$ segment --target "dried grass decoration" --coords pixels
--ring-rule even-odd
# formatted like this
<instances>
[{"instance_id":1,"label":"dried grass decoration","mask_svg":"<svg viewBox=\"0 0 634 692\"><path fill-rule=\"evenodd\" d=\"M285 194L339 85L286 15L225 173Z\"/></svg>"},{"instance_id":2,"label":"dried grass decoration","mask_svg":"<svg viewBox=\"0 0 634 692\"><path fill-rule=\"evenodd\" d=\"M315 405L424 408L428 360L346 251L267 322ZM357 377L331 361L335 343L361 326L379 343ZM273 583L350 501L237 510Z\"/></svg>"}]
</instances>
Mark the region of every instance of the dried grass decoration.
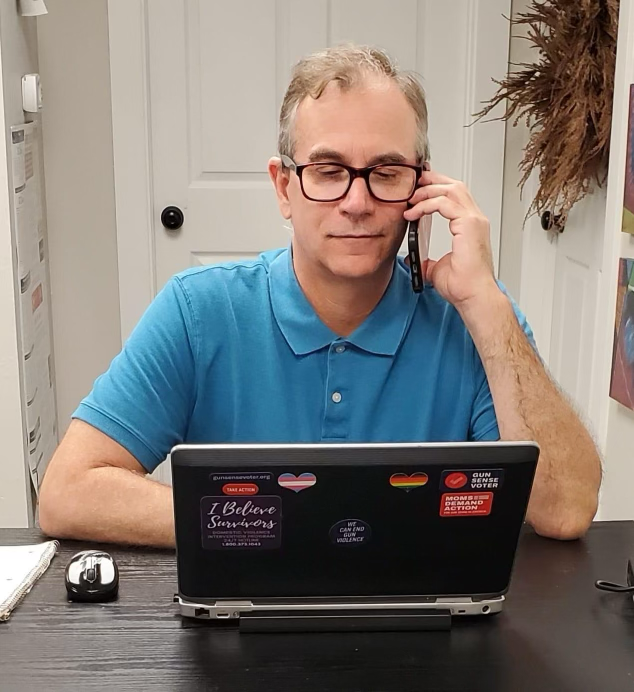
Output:
<instances>
[{"instance_id":1,"label":"dried grass decoration","mask_svg":"<svg viewBox=\"0 0 634 692\"><path fill-rule=\"evenodd\" d=\"M520 184L522 190L533 168L539 166L539 188L524 221L533 213L551 212L565 218L573 205L591 191L594 179L602 187L607 177L616 55L619 0L532 0L527 12L518 14L512 25L529 25L527 38L540 50L540 60L536 64L522 63L513 65L524 69L511 73L503 81L494 80L500 87L486 107L474 116L479 119L486 115L500 102L507 98L506 115L494 120L508 120L515 116L513 127L524 117L531 132L519 167L523 174Z\"/></svg>"}]
</instances>

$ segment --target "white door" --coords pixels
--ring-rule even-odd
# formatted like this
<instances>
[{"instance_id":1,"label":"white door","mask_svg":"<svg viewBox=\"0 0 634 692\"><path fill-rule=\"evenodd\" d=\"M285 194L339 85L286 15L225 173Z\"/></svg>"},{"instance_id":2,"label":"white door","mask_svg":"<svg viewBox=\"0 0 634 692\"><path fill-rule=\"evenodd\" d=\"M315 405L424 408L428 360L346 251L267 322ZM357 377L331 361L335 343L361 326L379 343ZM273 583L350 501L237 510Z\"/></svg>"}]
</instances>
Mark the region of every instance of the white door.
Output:
<instances>
[{"instance_id":1,"label":"white door","mask_svg":"<svg viewBox=\"0 0 634 692\"><path fill-rule=\"evenodd\" d=\"M429 102L432 166L445 174L465 181L491 220L494 252L497 261L499 245L505 126L497 121L465 127L496 88L492 80L507 74L510 0L390 0L234 0L224 3L200 0L109 0L117 196L117 212L121 281L122 334L126 336L150 297L172 274L194 265L254 256L265 249L288 245L290 235L279 213L266 170L267 159L276 153L278 112L293 63L306 53L346 41L379 45L388 50L403 66L421 73ZM133 188L141 184L129 174L139 159L139 145L129 139L139 85L134 75L145 78L147 99L137 113L146 120L150 182L133 198ZM443 220L435 218L431 254L434 258L449 250L450 238ZM174 205L184 212L184 224L177 232L164 229L160 219L163 208ZM146 228L139 224L138 204L150 197ZM150 262L140 257L150 251Z\"/></svg>"},{"instance_id":2,"label":"white door","mask_svg":"<svg viewBox=\"0 0 634 692\"><path fill-rule=\"evenodd\" d=\"M285 0L108 0L122 335L125 339L154 295L174 273L195 265L257 256L263 250L289 244L289 233L279 212L266 168L269 157L277 153L277 117L293 63L307 53L343 42L367 43L385 48L405 68L416 70L422 77L428 100L432 168L465 182L491 221L493 249L496 267L499 249L505 128L502 122L473 123L472 116L497 90L493 80L505 77L508 66L510 0ZM437 258L450 249L450 237L445 220L435 218L430 256ZM172 232L161 224L161 212L168 206L178 207L185 217L182 227Z\"/></svg>"}]
</instances>

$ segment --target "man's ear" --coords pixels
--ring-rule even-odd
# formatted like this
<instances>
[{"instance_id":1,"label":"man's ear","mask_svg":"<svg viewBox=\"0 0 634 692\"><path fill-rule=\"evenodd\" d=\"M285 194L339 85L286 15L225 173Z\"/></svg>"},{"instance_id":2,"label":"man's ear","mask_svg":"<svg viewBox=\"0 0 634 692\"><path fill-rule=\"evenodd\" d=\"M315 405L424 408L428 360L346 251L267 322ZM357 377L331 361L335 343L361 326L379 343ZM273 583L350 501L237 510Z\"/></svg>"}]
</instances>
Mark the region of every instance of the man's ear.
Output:
<instances>
[{"instance_id":1,"label":"man's ear","mask_svg":"<svg viewBox=\"0 0 634 692\"><path fill-rule=\"evenodd\" d=\"M291 219L291 213L290 202L288 196L288 187L290 180L290 170L284 170L280 157L273 157L269 160L268 167L268 172L275 189L279 207L282 215L285 219Z\"/></svg>"}]
</instances>

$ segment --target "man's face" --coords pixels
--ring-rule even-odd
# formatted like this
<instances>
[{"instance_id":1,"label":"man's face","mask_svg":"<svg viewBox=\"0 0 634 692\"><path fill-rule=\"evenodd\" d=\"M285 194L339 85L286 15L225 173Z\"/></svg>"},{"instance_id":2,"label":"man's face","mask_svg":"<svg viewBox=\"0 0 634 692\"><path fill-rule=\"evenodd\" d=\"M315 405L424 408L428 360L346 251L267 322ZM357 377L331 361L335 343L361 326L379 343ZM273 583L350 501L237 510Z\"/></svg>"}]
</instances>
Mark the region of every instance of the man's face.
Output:
<instances>
[{"instance_id":1,"label":"man's face","mask_svg":"<svg viewBox=\"0 0 634 692\"><path fill-rule=\"evenodd\" d=\"M329 84L319 99L306 98L299 106L296 115L294 134L295 147L294 160L298 165L320 161L334 161L361 168L379 163L399 162L416 164L416 141L417 129L414 111L398 87L388 80L368 79L367 85L343 92L335 82ZM404 235L406 223L402 216L407 203L387 203L376 200L369 193L364 179L356 178L346 196L336 202L313 202L303 196L297 174L288 171L288 184L282 183L284 190L280 203L283 215L292 220L294 230L293 247L295 261L342 278L367 278L393 262Z\"/></svg>"}]
</instances>

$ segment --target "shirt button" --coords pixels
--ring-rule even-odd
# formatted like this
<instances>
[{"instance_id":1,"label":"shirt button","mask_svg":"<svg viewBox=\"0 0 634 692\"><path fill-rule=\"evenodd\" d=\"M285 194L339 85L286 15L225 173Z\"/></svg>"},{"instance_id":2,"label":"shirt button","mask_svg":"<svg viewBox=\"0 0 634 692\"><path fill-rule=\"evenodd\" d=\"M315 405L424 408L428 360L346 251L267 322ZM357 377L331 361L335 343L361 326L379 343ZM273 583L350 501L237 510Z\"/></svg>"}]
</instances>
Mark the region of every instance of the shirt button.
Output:
<instances>
[{"instance_id":1,"label":"shirt button","mask_svg":"<svg viewBox=\"0 0 634 692\"><path fill-rule=\"evenodd\" d=\"M346 349L347 348L343 345L338 345L335 349L336 353L341 354L339 353L343 353Z\"/></svg>"},{"instance_id":2,"label":"shirt button","mask_svg":"<svg viewBox=\"0 0 634 692\"><path fill-rule=\"evenodd\" d=\"M338 403L341 402L342 398L342 396L340 392L334 392L332 395L332 400L334 403Z\"/></svg>"}]
</instances>

